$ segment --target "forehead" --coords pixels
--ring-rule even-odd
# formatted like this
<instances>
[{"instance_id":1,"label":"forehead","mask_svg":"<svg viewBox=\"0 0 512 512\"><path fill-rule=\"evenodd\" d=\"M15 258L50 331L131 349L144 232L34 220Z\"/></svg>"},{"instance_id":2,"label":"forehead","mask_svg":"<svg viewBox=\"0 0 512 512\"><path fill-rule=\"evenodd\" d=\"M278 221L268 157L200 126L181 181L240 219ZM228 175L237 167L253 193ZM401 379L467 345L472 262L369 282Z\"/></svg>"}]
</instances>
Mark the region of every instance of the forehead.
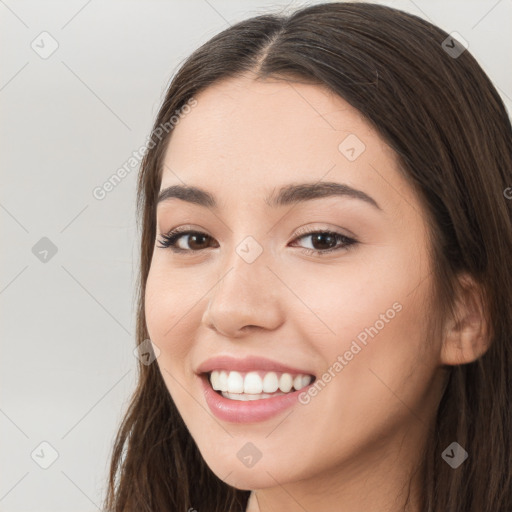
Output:
<instances>
[{"instance_id":1,"label":"forehead","mask_svg":"<svg viewBox=\"0 0 512 512\"><path fill-rule=\"evenodd\" d=\"M209 87L196 96L197 104L173 129L164 160L161 188L177 184L194 185L209 189L217 196L261 197L274 187L280 187L292 182L335 181L355 187L380 198L379 205L399 201L400 197L391 197L401 190L398 196L410 195L409 200L414 200L398 171L394 153L362 115L342 98L322 86L279 80L257 81L247 77L238 77L221 81Z\"/></svg>"}]
</instances>

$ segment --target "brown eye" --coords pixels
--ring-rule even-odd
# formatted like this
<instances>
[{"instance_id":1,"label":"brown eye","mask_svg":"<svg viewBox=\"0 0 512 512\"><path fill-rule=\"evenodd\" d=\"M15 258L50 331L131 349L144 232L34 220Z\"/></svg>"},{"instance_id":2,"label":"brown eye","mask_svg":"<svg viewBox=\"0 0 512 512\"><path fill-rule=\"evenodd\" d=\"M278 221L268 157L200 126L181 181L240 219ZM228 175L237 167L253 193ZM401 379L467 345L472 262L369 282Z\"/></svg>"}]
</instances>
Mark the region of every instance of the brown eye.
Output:
<instances>
[{"instance_id":1,"label":"brown eye","mask_svg":"<svg viewBox=\"0 0 512 512\"><path fill-rule=\"evenodd\" d=\"M176 252L197 252L206 248L209 241L213 240L210 236L204 233L196 231L175 231L162 235L161 245L160 248L170 248ZM184 239L183 243L180 239Z\"/></svg>"},{"instance_id":2,"label":"brown eye","mask_svg":"<svg viewBox=\"0 0 512 512\"><path fill-rule=\"evenodd\" d=\"M316 233L311 236L312 245L316 249L323 250L327 250L332 248L336 246L337 242L337 235L329 233Z\"/></svg>"},{"instance_id":3,"label":"brown eye","mask_svg":"<svg viewBox=\"0 0 512 512\"><path fill-rule=\"evenodd\" d=\"M303 248L303 252L307 254L323 255L332 252L350 248L351 246L355 246L358 242L354 239L345 236L340 233L329 231L322 231L319 230L307 232L296 238L298 240L310 238L311 239L310 248Z\"/></svg>"},{"instance_id":4,"label":"brown eye","mask_svg":"<svg viewBox=\"0 0 512 512\"><path fill-rule=\"evenodd\" d=\"M169 233L161 235L160 248L170 248L173 252L180 253L190 253L202 251L207 248L214 239L205 233L197 231L187 230L174 230ZM347 237L339 233L331 231L312 231L303 234L295 240L310 238L312 247L302 249L307 254L323 255L328 253L345 249L357 244L356 240ZM217 243L214 247L220 247Z\"/></svg>"}]
</instances>

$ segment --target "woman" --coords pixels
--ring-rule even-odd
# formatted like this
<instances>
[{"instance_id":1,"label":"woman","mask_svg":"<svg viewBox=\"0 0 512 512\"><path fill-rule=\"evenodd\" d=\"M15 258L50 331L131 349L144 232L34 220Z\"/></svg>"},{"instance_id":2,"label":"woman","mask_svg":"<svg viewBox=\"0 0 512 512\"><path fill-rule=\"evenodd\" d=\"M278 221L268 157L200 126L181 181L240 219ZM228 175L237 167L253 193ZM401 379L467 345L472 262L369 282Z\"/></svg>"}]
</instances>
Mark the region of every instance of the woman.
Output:
<instances>
[{"instance_id":1,"label":"woman","mask_svg":"<svg viewBox=\"0 0 512 512\"><path fill-rule=\"evenodd\" d=\"M464 45L424 20L388 7L363 3L329 3L303 8L288 16L262 15L240 22L212 38L187 59L172 81L156 120L141 168L138 195L142 232L137 344L152 354L141 360L139 382L115 442L106 507L110 511L318 511L503 512L512 510L511 390L512 268L507 263L512 252L511 197L512 175L512 128L497 91Z\"/></svg>"}]
</instances>

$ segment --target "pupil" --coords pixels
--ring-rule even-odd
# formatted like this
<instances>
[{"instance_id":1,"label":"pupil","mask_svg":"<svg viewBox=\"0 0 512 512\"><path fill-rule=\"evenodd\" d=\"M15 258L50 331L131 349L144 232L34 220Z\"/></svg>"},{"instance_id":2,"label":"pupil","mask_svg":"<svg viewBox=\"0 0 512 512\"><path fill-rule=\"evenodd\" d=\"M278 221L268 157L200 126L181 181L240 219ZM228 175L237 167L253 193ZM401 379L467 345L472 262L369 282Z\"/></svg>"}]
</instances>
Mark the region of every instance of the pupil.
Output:
<instances>
[{"instance_id":1,"label":"pupil","mask_svg":"<svg viewBox=\"0 0 512 512\"><path fill-rule=\"evenodd\" d=\"M197 249L197 247L196 242L198 238L201 238L206 239L206 235L198 234L192 234L194 235L190 235L190 239L189 246L193 249L195 244ZM201 245L200 242L199 245ZM201 248L200 246L199 248Z\"/></svg>"},{"instance_id":2,"label":"pupil","mask_svg":"<svg viewBox=\"0 0 512 512\"><path fill-rule=\"evenodd\" d=\"M315 248L315 241L320 241L320 244L322 244L322 239L325 238L330 239L330 241L335 243L335 237L329 234L317 234L313 236L313 245ZM319 249L323 249L327 248L328 249L332 247L332 242L329 247L319 247Z\"/></svg>"}]
</instances>

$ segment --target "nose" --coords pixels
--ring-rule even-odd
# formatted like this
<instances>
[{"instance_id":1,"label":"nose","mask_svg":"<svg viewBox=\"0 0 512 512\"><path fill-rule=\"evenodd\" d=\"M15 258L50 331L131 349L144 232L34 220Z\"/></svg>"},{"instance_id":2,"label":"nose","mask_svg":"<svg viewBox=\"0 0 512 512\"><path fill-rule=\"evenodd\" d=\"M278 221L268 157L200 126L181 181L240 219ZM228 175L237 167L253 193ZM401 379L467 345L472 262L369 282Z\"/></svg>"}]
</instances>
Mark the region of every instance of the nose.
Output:
<instances>
[{"instance_id":1,"label":"nose","mask_svg":"<svg viewBox=\"0 0 512 512\"><path fill-rule=\"evenodd\" d=\"M283 322L283 305L281 299L285 288L267 264L270 263L263 252L255 261L249 263L236 253L229 260L218 282L213 288L205 311L202 318L202 323L207 327L227 337L242 337L248 332L258 328L272 330L278 328Z\"/></svg>"}]
</instances>

